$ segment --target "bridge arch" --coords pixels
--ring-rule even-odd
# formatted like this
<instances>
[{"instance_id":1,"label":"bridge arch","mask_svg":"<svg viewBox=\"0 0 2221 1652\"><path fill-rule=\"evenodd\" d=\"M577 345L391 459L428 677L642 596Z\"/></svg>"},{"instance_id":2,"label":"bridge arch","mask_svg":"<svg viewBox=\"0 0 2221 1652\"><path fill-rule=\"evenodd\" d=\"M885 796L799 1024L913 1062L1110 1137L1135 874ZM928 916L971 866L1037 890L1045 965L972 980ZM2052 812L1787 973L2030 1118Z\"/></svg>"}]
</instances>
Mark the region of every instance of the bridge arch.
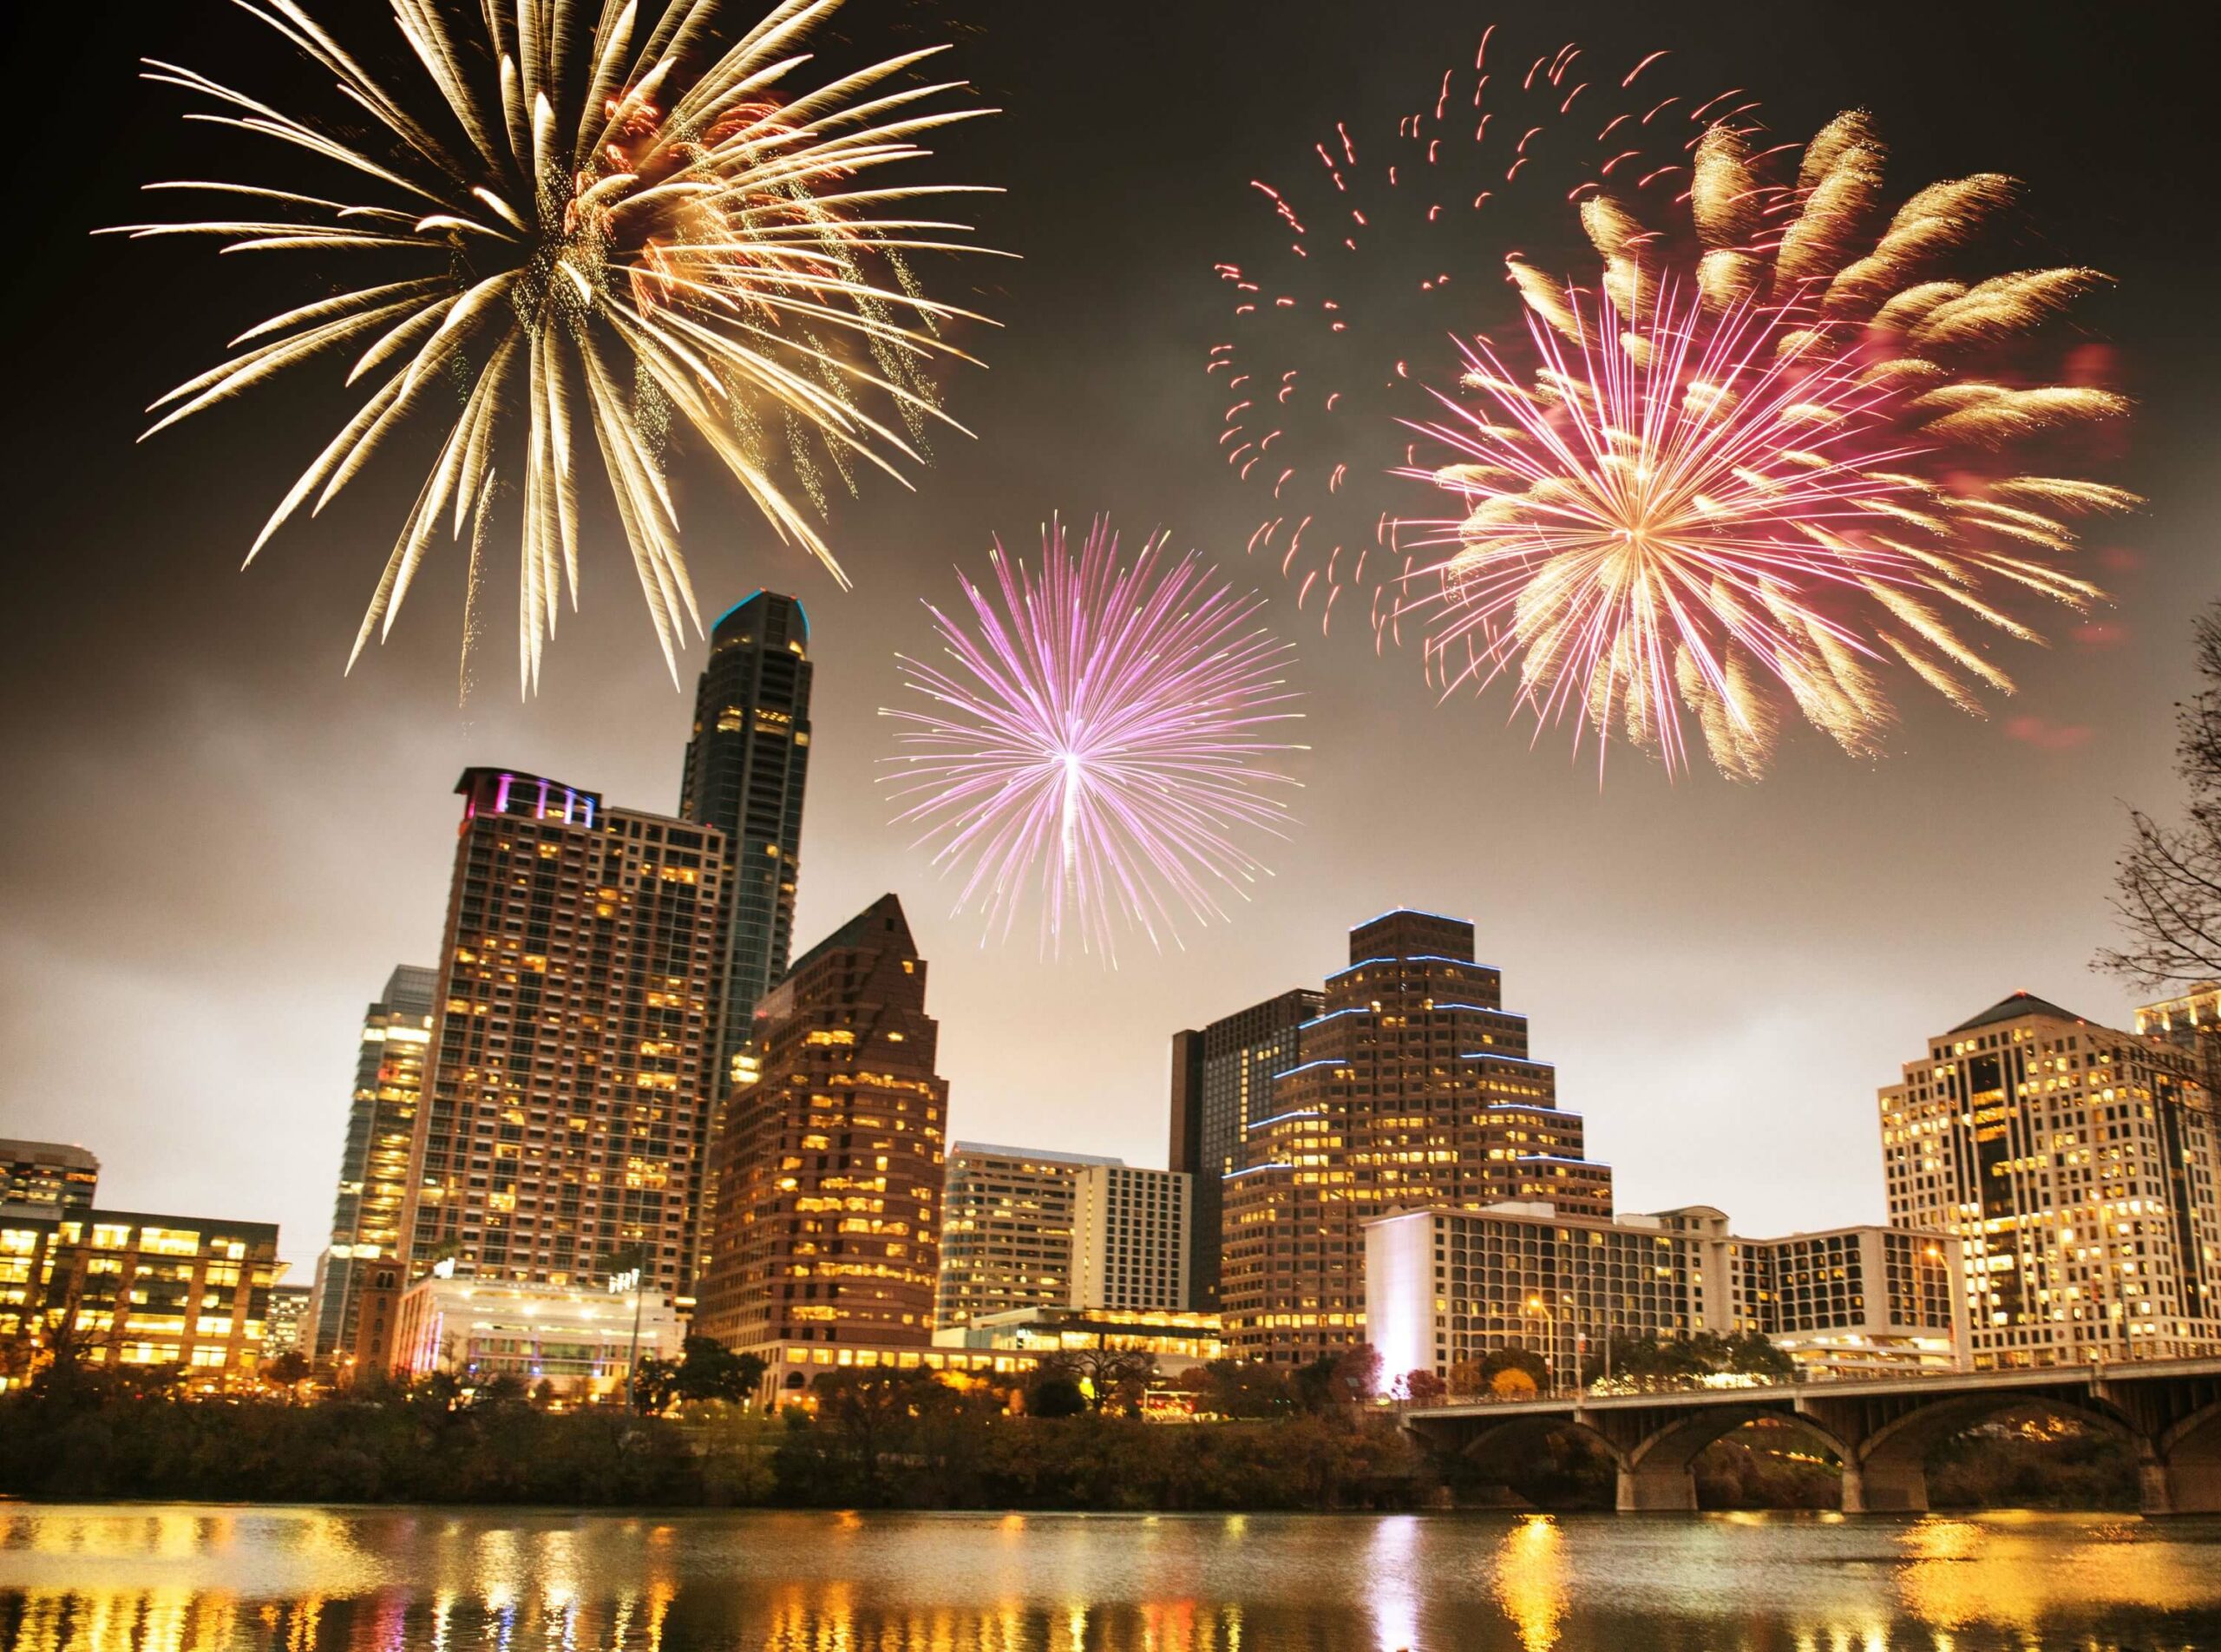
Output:
<instances>
[{"instance_id":1,"label":"bridge arch","mask_svg":"<svg viewBox=\"0 0 2221 1652\"><path fill-rule=\"evenodd\" d=\"M1813 1418L1774 1406L1756 1404L1746 1406L1714 1406L1686 1413L1647 1433L1627 1452L1619 1485L1617 1507L1623 1511L1696 1509L1694 1472L1696 1459L1709 1446L1750 1423L1761 1422L1800 1432L1834 1455L1847 1468L1855 1461L1855 1452L1848 1443Z\"/></svg>"},{"instance_id":2,"label":"bridge arch","mask_svg":"<svg viewBox=\"0 0 2221 1652\"><path fill-rule=\"evenodd\" d=\"M1925 1512L1928 1509L1927 1461L1937 1447L1982 1423L2017 1413L2036 1412L2067 1419L2111 1432L2133 1445L2142 1459L2148 1459L2152 1445L2130 1420L2103 1402L2082 1402L2041 1392L2006 1390L1994 1393L1951 1395L1923 1401L1874 1429L1861 1440L1855 1454L1846 1456L1845 1511Z\"/></svg>"},{"instance_id":3,"label":"bridge arch","mask_svg":"<svg viewBox=\"0 0 2221 1652\"><path fill-rule=\"evenodd\" d=\"M2153 1450L2143 1466L2145 1506L2149 1511L2177 1513L2221 1513L2221 1400L2213 1400L2192 1411L2163 1430L2153 1443Z\"/></svg>"}]
</instances>

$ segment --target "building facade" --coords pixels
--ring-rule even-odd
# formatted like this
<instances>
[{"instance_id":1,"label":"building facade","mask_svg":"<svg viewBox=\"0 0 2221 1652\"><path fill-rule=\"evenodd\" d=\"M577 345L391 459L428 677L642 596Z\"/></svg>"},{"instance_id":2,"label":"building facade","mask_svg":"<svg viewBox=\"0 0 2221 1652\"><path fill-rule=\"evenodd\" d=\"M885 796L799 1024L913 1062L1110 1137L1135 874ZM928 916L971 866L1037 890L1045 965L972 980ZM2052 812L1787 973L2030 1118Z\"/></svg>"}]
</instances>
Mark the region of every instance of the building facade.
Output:
<instances>
[{"instance_id":1,"label":"building facade","mask_svg":"<svg viewBox=\"0 0 2221 1652\"><path fill-rule=\"evenodd\" d=\"M2193 1056L2170 1044L2103 1027L2023 992L1941 1034L1879 1097L1884 1162L1891 1224L1954 1234L1962 1242L1973 1365L1991 1368L2209 1354L2221 1347L2221 1223L2215 1117Z\"/></svg>"},{"instance_id":2,"label":"building facade","mask_svg":"<svg viewBox=\"0 0 2221 1652\"><path fill-rule=\"evenodd\" d=\"M23 1216L60 1216L88 1211L95 1203L100 1163L92 1152L76 1144L0 1137L0 1211Z\"/></svg>"},{"instance_id":3,"label":"building facade","mask_svg":"<svg viewBox=\"0 0 2221 1652\"><path fill-rule=\"evenodd\" d=\"M709 658L698 682L694 717L682 778L680 815L724 833L731 862L717 1032L720 1090L732 1080L730 1060L751 1038L754 1006L789 969L798 875L798 855L810 738L809 709L812 669L807 652L809 628L801 603L790 597L760 590L724 613L711 631Z\"/></svg>"},{"instance_id":4,"label":"building facade","mask_svg":"<svg viewBox=\"0 0 2221 1652\"><path fill-rule=\"evenodd\" d=\"M1366 1342L1365 1223L1398 1208L1541 1199L1568 1213L1608 1218L1612 1210L1609 1167L1587 1159L1581 1118L1556 1106L1554 1069L1530 1056L1526 1018L1502 1008L1500 972L1475 961L1471 924L1432 914L1394 910L1350 931L1350 966L1327 981L1322 1013L1301 1029L1302 1060L1274 1079L1268 1113L1248 1121L1242 1167L1225 1180L1222 1310L1228 1347L1239 1357L1294 1364Z\"/></svg>"},{"instance_id":5,"label":"building facade","mask_svg":"<svg viewBox=\"0 0 2221 1652\"><path fill-rule=\"evenodd\" d=\"M599 795L534 775L473 767L456 787L465 801L442 952L428 1082L416 1122L402 1222L409 1278L448 1258L461 1275L563 1288L599 1286L610 1273L638 1262L650 1285L685 1304L696 1249L694 1227L712 1073L726 852L722 833L696 823L604 807Z\"/></svg>"},{"instance_id":6,"label":"building facade","mask_svg":"<svg viewBox=\"0 0 2221 1652\"><path fill-rule=\"evenodd\" d=\"M511 1377L534 1390L545 1381L557 1396L579 1401L621 1396L638 1359L677 1359L682 1349L682 1324L667 1294L651 1290L632 1293L434 1275L413 1282L398 1299L393 1365L403 1376L421 1377L445 1372L469 1386Z\"/></svg>"},{"instance_id":7,"label":"building facade","mask_svg":"<svg viewBox=\"0 0 2221 1652\"><path fill-rule=\"evenodd\" d=\"M722 1103L712 1148L716 1197L696 1325L700 1333L783 1365L788 1345L855 1344L882 1350L928 1346L935 1303L948 1086L936 1072L937 1024L925 1011L927 964L918 954L899 900L888 894L813 947L757 1006L754 1072L732 1088Z\"/></svg>"},{"instance_id":8,"label":"building facade","mask_svg":"<svg viewBox=\"0 0 2221 1652\"><path fill-rule=\"evenodd\" d=\"M1074 1308L1151 1313L1183 1313L1191 1299L1189 1268L1193 1177L1183 1172L1098 1163L1083 1166L1075 1176L1071 1279L1067 1304Z\"/></svg>"},{"instance_id":9,"label":"building facade","mask_svg":"<svg viewBox=\"0 0 2221 1652\"><path fill-rule=\"evenodd\" d=\"M1907 1375L1959 1369L1967 1321L1957 1245L1949 1236L1872 1227L1758 1240L1733 1236L1724 1214L1707 1206L1608 1218L1563 1213L1536 1201L1473 1210L1425 1209L1379 1216L1366 1227L1370 1331L1389 1379L1423 1370L1451 1383L1458 1371L1506 1347L1523 1347L1544 1357L1557 1387L1578 1386L1585 1356L1594 1367L1611 1340L1759 1334L1770 1338L1810 1376Z\"/></svg>"},{"instance_id":10,"label":"building facade","mask_svg":"<svg viewBox=\"0 0 2221 1652\"><path fill-rule=\"evenodd\" d=\"M934 1320L936 1331L961 1327L982 1316L1070 1302L1074 1285L1074 1212L1077 1177L1083 1170L1117 1161L984 1144L959 1142L947 1151Z\"/></svg>"},{"instance_id":11,"label":"building facade","mask_svg":"<svg viewBox=\"0 0 2221 1652\"><path fill-rule=\"evenodd\" d=\"M312 1292L308 1285L280 1283L272 1285L265 1319L263 1354L267 1360L288 1354L306 1354L306 1337Z\"/></svg>"},{"instance_id":12,"label":"building facade","mask_svg":"<svg viewBox=\"0 0 2221 1652\"><path fill-rule=\"evenodd\" d=\"M2138 1008L2135 1013L2135 1031L2140 1035L2171 1044L2192 1057L2210 1101L2221 1096L2221 983L2198 981L2179 995Z\"/></svg>"},{"instance_id":13,"label":"building facade","mask_svg":"<svg viewBox=\"0 0 2221 1652\"><path fill-rule=\"evenodd\" d=\"M438 987L437 971L426 967L403 965L393 969L377 999L367 1006L360 1032L330 1242L317 1260L304 1353L318 1360L342 1358L354 1348L362 1278L372 1263L401 1255L401 1219L409 1187L409 1164Z\"/></svg>"},{"instance_id":14,"label":"building facade","mask_svg":"<svg viewBox=\"0 0 2221 1652\"><path fill-rule=\"evenodd\" d=\"M33 1262L43 1293L32 1329L46 1356L66 1354L87 1364L115 1367L175 1367L190 1390L212 1393L252 1380L264 1359L272 1293L282 1272L275 1224L96 1210L69 1215L52 1224L44 1256Z\"/></svg>"},{"instance_id":15,"label":"building facade","mask_svg":"<svg viewBox=\"0 0 2221 1652\"><path fill-rule=\"evenodd\" d=\"M1314 989L1294 989L1196 1029L1180 1032L1173 1036L1170 1169L1193 1177L1189 1268L1192 1308L1215 1313L1220 1306L1223 1177L1242 1168L1242 1142L1250 1118L1267 1115L1274 1079L1300 1060L1300 1027L1320 1013L1323 995Z\"/></svg>"},{"instance_id":16,"label":"building facade","mask_svg":"<svg viewBox=\"0 0 2221 1652\"><path fill-rule=\"evenodd\" d=\"M935 1347L1018 1352L1044 1357L1102 1348L1148 1353L1155 1356L1159 1372L1175 1375L1224 1356L1217 1315L1186 1311L1133 1311L1056 1306L1031 1308L979 1317L965 1326L935 1330Z\"/></svg>"}]
</instances>

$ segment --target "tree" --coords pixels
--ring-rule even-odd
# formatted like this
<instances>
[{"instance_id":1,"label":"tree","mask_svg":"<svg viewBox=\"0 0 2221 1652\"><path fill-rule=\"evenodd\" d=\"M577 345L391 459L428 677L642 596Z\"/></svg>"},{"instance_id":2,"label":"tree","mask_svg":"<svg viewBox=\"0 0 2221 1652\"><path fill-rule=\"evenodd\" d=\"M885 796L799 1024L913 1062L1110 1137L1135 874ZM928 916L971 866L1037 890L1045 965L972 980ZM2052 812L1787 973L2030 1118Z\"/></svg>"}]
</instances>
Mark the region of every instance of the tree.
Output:
<instances>
[{"instance_id":1,"label":"tree","mask_svg":"<svg viewBox=\"0 0 2221 1652\"><path fill-rule=\"evenodd\" d=\"M898 1370L881 1367L841 1369L819 1373L813 1385L820 1425L829 1428L847 1449L855 1472L859 1494L865 1503L880 1502L882 1493L880 1471L882 1456L899 1446L911 1423L927 1410L952 1403L956 1397L931 1372L921 1369Z\"/></svg>"},{"instance_id":2,"label":"tree","mask_svg":"<svg viewBox=\"0 0 2221 1652\"><path fill-rule=\"evenodd\" d=\"M2100 952L2097 966L2151 987L2221 979L2221 602L2202 613L2193 628L2194 655L2204 687L2177 708L2177 770L2186 788L2186 823L2167 826L2141 810L2130 810L2131 840L2116 869L2115 913L2126 938L2121 947Z\"/></svg>"},{"instance_id":3,"label":"tree","mask_svg":"<svg viewBox=\"0 0 2221 1652\"><path fill-rule=\"evenodd\" d=\"M646 1414L659 1414L675 1402L695 1400L721 1400L745 1405L752 1397L765 1371L764 1360L754 1354L735 1354L711 1337L689 1335L684 1341L681 1360L674 1361L651 1355L639 1360L632 1385L634 1407Z\"/></svg>"},{"instance_id":4,"label":"tree","mask_svg":"<svg viewBox=\"0 0 2221 1652\"><path fill-rule=\"evenodd\" d=\"M1432 1369L1416 1368L1398 1378L1396 1386L1398 1396L1415 1404L1424 1405L1434 1403L1443 1399L1448 1392L1445 1381Z\"/></svg>"},{"instance_id":5,"label":"tree","mask_svg":"<svg viewBox=\"0 0 2221 1652\"><path fill-rule=\"evenodd\" d=\"M1535 1377L1527 1370L1518 1366L1506 1365L1497 1369L1487 1380L1487 1392L1497 1399L1515 1400L1531 1398L1539 1392L1539 1386Z\"/></svg>"},{"instance_id":6,"label":"tree","mask_svg":"<svg viewBox=\"0 0 2221 1652\"><path fill-rule=\"evenodd\" d=\"M1284 1415L1293 1408L1293 1398L1287 1380L1279 1370L1266 1362L1223 1358L1211 1361L1202 1368L1196 1409L1205 1414L1233 1419L1251 1419Z\"/></svg>"},{"instance_id":7,"label":"tree","mask_svg":"<svg viewBox=\"0 0 2221 1652\"><path fill-rule=\"evenodd\" d=\"M1156 1372L1156 1356L1148 1351L1098 1346L1057 1352L1044 1359L1038 1368L1045 1377L1064 1377L1072 1381L1098 1415L1116 1401L1128 1413L1137 1411L1149 1381Z\"/></svg>"},{"instance_id":8,"label":"tree","mask_svg":"<svg viewBox=\"0 0 2221 1652\"><path fill-rule=\"evenodd\" d=\"M289 1350L264 1363L260 1373L266 1383L286 1391L289 1400L294 1396L300 1385L309 1380L313 1371L308 1360L297 1350Z\"/></svg>"},{"instance_id":9,"label":"tree","mask_svg":"<svg viewBox=\"0 0 2221 1652\"><path fill-rule=\"evenodd\" d=\"M1306 1410L1315 1413L1370 1399L1381 1387L1382 1358L1371 1345L1361 1345L1336 1353L1327 1353L1295 1370L1292 1380L1296 1400Z\"/></svg>"},{"instance_id":10,"label":"tree","mask_svg":"<svg viewBox=\"0 0 2221 1652\"><path fill-rule=\"evenodd\" d=\"M1089 1409L1089 1399L1071 1375L1051 1373L1039 1375L1026 1393L1025 1411L1030 1415L1045 1419L1066 1418L1082 1414Z\"/></svg>"}]
</instances>

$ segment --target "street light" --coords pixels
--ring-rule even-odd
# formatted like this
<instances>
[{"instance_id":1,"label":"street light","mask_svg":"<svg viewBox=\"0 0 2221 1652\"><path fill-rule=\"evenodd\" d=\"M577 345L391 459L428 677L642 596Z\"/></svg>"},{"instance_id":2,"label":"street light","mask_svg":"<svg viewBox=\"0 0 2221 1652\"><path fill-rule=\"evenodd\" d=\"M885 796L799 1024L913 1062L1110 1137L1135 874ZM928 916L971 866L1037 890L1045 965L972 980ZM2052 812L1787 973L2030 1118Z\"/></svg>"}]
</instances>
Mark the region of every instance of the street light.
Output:
<instances>
[{"instance_id":1,"label":"street light","mask_svg":"<svg viewBox=\"0 0 2221 1652\"><path fill-rule=\"evenodd\" d=\"M612 1275L607 1281L607 1288L611 1294L617 1295L630 1291L632 1295L633 1314L622 1400L628 1410L637 1402L633 1390L637 1373L637 1357L641 1312L641 1268L636 1265L629 1268Z\"/></svg>"},{"instance_id":2,"label":"street light","mask_svg":"<svg viewBox=\"0 0 2221 1652\"><path fill-rule=\"evenodd\" d=\"M1540 1294L1529 1297L1525 1307L1546 1321L1546 1368L1547 1382L1546 1397L1555 1398L1557 1386L1557 1314L1547 1306Z\"/></svg>"}]
</instances>

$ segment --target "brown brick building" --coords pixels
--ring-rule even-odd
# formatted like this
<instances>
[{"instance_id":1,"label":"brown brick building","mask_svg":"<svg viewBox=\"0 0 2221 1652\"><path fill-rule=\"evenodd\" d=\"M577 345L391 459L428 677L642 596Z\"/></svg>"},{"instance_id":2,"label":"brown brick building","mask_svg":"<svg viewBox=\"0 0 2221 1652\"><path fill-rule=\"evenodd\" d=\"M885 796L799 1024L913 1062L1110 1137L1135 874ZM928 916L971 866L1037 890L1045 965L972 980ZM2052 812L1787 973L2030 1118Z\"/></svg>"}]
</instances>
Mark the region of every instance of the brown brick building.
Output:
<instances>
[{"instance_id":1,"label":"brown brick building","mask_svg":"<svg viewBox=\"0 0 2221 1652\"><path fill-rule=\"evenodd\" d=\"M925 1013L926 974L897 897L888 894L807 953L757 1006L754 1052L757 1065L724 1099L710 1151L715 1203L695 1325L701 1333L776 1361L793 1345L899 1348L929 1346L939 1257L947 1085L935 1072L937 1023Z\"/></svg>"},{"instance_id":2,"label":"brown brick building","mask_svg":"<svg viewBox=\"0 0 2221 1652\"><path fill-rule=\"evenodd\" d=\"M1526 1018L1502 1008L1500 972L1475 961L1471 923L1411 910L1390 912L1350 931L1350 967L1327 980L1322 1013L1300 1029L1300 1059L1274 1080L1270 1107L1252 1111L1242 1148L1242 1167L1224 1181L1222 1299L1227 1346L1238 1357L1294 1363L1366 1342L1364 1223L1397 1209L1544 1199L1569 1216L1610 1216L1610 1169L1586 1159L1581 1118L1556 1107L1554 1069L1530 1058Z\"/></svg>"},{"instance_id":3,"label":"brown brick building","mask_svg":"<svg viewBox=\"0 0 2221 1652\"><path fill-rule=\"evenodd\" d=\"M428 1091L416 1112L408 1190L399 1224L409 1278L446 1256L461 1274L558 1286L599 1286L617 1259L637 1252L648 1287L682 1296L691 1280L701 1151L713 1080L717 974L721 960L725 839L714 827L605 807L598 794L521 772L473 767L456 786L466 800L439 967Z\"/></svg>"}]
</instances>

